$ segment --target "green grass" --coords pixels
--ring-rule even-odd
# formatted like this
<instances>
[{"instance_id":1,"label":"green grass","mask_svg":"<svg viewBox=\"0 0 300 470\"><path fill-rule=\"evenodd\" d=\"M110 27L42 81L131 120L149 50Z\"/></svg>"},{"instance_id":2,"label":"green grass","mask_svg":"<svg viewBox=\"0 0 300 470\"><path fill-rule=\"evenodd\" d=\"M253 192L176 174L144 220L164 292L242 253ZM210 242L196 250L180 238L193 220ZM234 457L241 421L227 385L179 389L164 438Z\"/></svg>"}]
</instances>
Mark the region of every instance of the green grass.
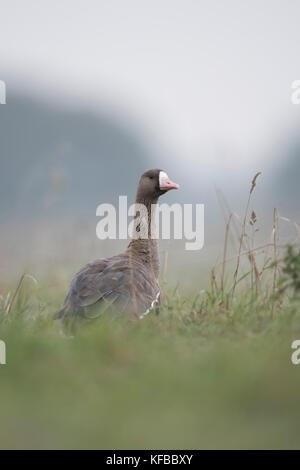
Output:
<instances>
[{"instance_id":1,"label":"green grass","mask_svg":"<svg viewBox=\"0 0 300 470\"><path fill-rule=\"evenodd\" d=\"M264 289L254 298L252 288L240 286L229 306L222 292L212 284L211 290L200 293L196 298L186 298L178 290L168 291L162 313L159 317L151 315L140 321L100 319L82 330L72 340L59 335L59 324L51 319L62 298L67 284L55 279L47 280L35 287L31 279L25 279L8 316L5 312L5 298L2 303L2 321L0 327L0 338L7 343L7 364L0 367L0 448L129 448L184 449L201 448L300 448L300 367L291 363L291 344L294 339L300 339L300 305L296 296L284 291L276 301L270 295L266 298Z\"/></svg>"},{"instance_id":2,"label":"green grass","mask_svg":"<svg viewBox=\"0 0 300 470\"><path fill-rule=\"evenodd\" d=\"M7 343L7 364L0 366L0 448L39 448L168 449L223 449L232 448L265 449L300 448L300 367L291 363L291 343L300 337L300 254L290 246L283 257L278 244L278 214L274 209L271 242L254 250L258 218L253 210L248 221L251 198L259 173L252 180L244 216L241 220L241 231L237 230L236 219L229 215L226 230L222 262L211 271L209 289L198 291L204 273L198 273L195 266L187 273L194 288L182 293L178 288L165 293L161 315L150 314L142 320L134 321L127 318L115 320L104 317L81 329L73 339L61 336L59 323L52 319L63 298L71 275L50 277L36 283L31 277L23 276L18 287L1 286L0 319L0 338ZM235 254L232 264L228 258L229 237L237 234ZM165 278L167 262L162 272ZM166 291L165 279L161 287Z\"/></svg>"}]
</instances>

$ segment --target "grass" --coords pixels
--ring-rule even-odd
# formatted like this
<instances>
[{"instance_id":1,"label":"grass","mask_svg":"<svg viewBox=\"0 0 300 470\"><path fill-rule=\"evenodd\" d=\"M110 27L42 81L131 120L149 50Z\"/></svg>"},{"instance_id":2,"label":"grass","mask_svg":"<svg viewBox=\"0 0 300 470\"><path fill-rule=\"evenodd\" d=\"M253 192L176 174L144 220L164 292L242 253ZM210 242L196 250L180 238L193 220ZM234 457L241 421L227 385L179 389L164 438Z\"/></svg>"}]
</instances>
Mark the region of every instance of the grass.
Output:
<instances>
[{"instance_id":1,"label":"grass","mask_svg":"<svg viewBox=\"0 0 300 470\"><path fill-rule=\"evenodd\" d=\"M300 336L300 319L295 306L287 306L272 319L269 312L262 312L258 306L239 300L230 314L219 307L201 310L201 300L192 308L191 302L172 292L170 298L160 317L149 317L139 322L114 322L104 319L88 327L73 339L65 339L58 334L58 329L47 316L24 322L19 318L1 328L1 337L7 344L7 366L1 366L1 411L0 444L2 448L298 448L300 412L299 406L300 368L291 364L291 342ZM209 308L212 299L206 300Z\"/></svg>"},{"instance_id":2,"label":"grass","mask_svg":"<svg viewBox=\"0 0 300 470\"><path fill-rule=\"evenodd\" d=\"M228 256L229 237L234 228L234 217L230 215L227 223L223 261L212 269L209 289L200 292L195 280L195 296L186 296L179 288L167 289L167 272L163 269L165 294L161 316L150 315L140 321L114 320L104 317L84 328L72 339L61 336L58 322L52 319L64 295L68 283L56 277L49 277L37 283L31 276L24 275L8 296L4 291L0 307L0 338L7 343L7 365L0 367L0 448L85 448L133 449L254 448L300 448L300 367L291 363L291 343L300 337L300 301L299 297L300 255L291 247L281 253L277 238L277 212L274 218L271 240L262 250L256 250L254 242L256 218L252 213L248 224L249 200L246 214L242 221L242 234L237 239L237 254L230 263Z\"/></svg>"}]
</instances>

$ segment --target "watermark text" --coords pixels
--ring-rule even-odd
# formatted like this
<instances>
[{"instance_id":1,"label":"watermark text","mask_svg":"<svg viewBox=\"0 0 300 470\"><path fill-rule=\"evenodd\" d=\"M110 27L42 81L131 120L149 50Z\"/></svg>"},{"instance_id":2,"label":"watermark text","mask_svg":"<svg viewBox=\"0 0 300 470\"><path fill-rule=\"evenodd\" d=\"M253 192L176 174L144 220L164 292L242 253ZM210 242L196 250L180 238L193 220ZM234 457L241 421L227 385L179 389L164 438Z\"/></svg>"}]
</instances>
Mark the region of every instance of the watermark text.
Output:
<instances>
[{"instance_id":1,"label":"watermark text","mask_svg":"<svg viewBox=\"0 0 300 470\"><path fill-rule=\"evenodd\" d=\"M293 91L291 95L291 103L295 105L299 105L300 103L300 80L294 80L291 85L291 87Z\"/></svg>"},{"instance_id":2,"label":"watermark text","mask_svg":"<svg viewBox=\"0 0 300 470\"><path fill-rule=\"evenodd\" d=\"M114 205L106 203L99 205L96 210L96 215L101 218L96 227L96 234L99 239L126 239L130 237L133 239L159 239L168 240L172 238L176 240L186 240L185 247L186 250L199 250L203 248L204 244L204 204L184 204L182 205L178 203L170 205L165 203L160 205L154 204L149 208L142 204L133 204L128 207L127 202L127 196L119 196L119 205L117 210ZM128 224L128 217L132 217L132 219Z\"/></svg>"},{"instance_id":3,"label":"watermark text","mask_svg":"<svg viewBox=\"0 0 300 470\"><path fill-rule=\"evenodd\" d=\"M299 365L300 363L300 340L294 340L291 346L291 348L295 350L292 354L291 357L291 362L295 365Z\"/></svg>"},{"instance_id":4,"label":"watermark text","mask_svg":"<svg viewBox=\"0 0 300 470\"><path fill-rule=\"evenodd\" d=\"M4 81L2 80L0 80L0 104L6 104L6 85Z\"/></svg>"},{"instance_id":5,"label":"watermark text","mask_svg":"<svg viewBox=\"0 0 300 470\"><path fill-rule=\"evenodd\" d=\"M0 365L5 365L6 363L6 345L4 341L0 340Z\"/></svg>"}]
</instances>

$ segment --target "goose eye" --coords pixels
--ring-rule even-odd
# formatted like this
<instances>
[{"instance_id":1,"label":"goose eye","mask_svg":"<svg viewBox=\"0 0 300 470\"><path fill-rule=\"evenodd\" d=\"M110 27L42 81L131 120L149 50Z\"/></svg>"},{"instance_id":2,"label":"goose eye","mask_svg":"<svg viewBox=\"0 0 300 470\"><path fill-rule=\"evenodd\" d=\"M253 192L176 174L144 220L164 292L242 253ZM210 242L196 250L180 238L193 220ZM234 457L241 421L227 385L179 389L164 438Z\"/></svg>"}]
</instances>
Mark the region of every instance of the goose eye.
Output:
<instances>
[{"instance_id":1,"label":"goose eye","mask_svg":"<svg viewBox=\"0 0 300 470\"><path fill-rule=\"evenodd\" d=\"M149 177L152 181L154 178L153 176L149 176Z\"/></svg>"}]
</instances>

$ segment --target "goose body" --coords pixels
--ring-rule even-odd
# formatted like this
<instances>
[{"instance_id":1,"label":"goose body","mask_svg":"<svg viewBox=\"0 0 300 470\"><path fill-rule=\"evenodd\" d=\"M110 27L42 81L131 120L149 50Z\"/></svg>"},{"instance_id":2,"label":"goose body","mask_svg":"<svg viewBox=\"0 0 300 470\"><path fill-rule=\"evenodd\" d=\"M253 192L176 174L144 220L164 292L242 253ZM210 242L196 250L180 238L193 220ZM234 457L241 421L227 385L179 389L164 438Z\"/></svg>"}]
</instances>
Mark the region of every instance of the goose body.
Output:
<instances>
[{"instance_id":1,"label":"goose body","mask_svg":"<svg viewBox=\"0 0 300 470\"><path fill-rule=\"evenodd\" d=\"M69 323L74 327L79 321L90 320L99 316L107 310L116 314L131 313L137 318L142 318L152 310L159 312L160 299L159 280L159 264L158 241L153 235L154 226L153 219L158 198L167 191L171 189L177 189L178 185L170 181L166 173L158 169L146 171L141 177L138 187L136 199L136 207L140 207L141 203L147 210L146 238L144 231L140 229L141 221L137 216L136 221L137 236L131 240L127 249L124 253L108 258L99 259L89 263L80 270L73 278L61 309L56 316L62 320L64 324Z\"/></svg>"}]
</instances>

